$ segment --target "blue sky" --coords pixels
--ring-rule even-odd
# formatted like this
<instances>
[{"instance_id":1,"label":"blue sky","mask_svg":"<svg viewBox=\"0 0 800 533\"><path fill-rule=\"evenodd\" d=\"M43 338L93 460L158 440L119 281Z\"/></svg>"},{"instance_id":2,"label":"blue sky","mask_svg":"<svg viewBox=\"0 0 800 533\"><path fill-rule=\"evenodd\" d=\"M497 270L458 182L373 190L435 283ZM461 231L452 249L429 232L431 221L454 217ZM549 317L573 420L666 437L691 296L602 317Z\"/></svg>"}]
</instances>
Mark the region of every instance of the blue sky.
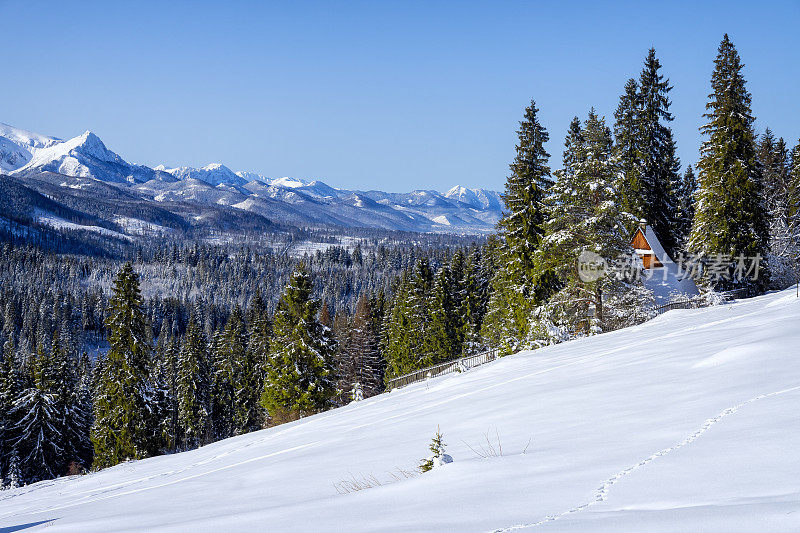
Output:
<instances>
[{"instance_id":1,"label":"blue sky","mask_svg":"<svg viewBox=\"0 0 800 533\"><path fill-rule=\"evenodd\" d=\"M3 73L0 83L0 122L50 135L69 138L91 128L123 158L143 164L192 165L221 162L235 170L254 170L266 175L317 178L339 187L401 191L417 188L447 189L454 184L502 189L514 151L515 130L526 103L535 98L550 137L551 166L560 166L563 138L572 115L585 116L592 105L610 121L626 79L638 75L649 46L654 46L673 85L673 126L683 164L695 163L701 138L699 134L716 49L723 33L728 32L743 58L759 131L768 125L793 146L800 135L799 2L486 2L127 2L1 1Z\"/></svg>"}]
</instances>

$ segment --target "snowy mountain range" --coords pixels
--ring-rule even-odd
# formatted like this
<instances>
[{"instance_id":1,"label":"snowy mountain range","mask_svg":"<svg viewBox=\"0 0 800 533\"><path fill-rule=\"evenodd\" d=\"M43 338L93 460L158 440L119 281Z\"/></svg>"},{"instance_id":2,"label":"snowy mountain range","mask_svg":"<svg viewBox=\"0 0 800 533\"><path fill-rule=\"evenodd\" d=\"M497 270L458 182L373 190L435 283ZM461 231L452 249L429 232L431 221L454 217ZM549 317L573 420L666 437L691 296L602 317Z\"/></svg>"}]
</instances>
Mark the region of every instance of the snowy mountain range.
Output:
<instances>
[{"instance_id":1,"label":"snowy mountain range","mask_svg":"<svg viewBox=\"0 0 800 533\"><path fill-rule=\"evenodd\" d=\"M77 190L92 191L95 200L107 193L132 195L156 208L178 214L190 225L204 218L219 218L223 214L238 219L249 213L272 223L305 227L324 226L467 234L479 234L491 232L503 211L503 200L496 191L457 186L444 193L432 190L417 190L407 193L339 189L317 180L310 181L289 177L271 178L252 172L235 172L223 164L215 163L199 168L185 166L170 168L160 165L153 168L128 162L107 147L97 135L89 131L71 139L65 140L29 132L0 123L0 173L6 174L17 184L40 192L52 200L59 201L60 194L71 195ZM81 207L72 201L71 208Z\"/></svg>"}]
</instances>

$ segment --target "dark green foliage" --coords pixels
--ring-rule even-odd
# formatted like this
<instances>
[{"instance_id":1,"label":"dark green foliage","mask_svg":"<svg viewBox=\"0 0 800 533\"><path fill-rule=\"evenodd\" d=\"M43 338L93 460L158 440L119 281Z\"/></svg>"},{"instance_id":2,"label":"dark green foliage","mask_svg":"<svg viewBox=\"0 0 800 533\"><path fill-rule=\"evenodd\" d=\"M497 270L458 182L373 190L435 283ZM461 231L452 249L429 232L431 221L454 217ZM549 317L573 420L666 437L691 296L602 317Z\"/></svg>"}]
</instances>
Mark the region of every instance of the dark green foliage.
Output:
<instances>
[{"instance_id":1,"label":"dark green foliage","mask_svg":"<svg viewBox=\"0 0 800 533\"><path fill-rule=\"evenodd\" d=\"M700 130L706 137L701 149L701 158L697 166L699 171L697 200L689 247L693 252L708 257L725 256L766 257L769 249L768 213L761 194L763 185L762 176L757 160L750 95L745 86L745 81L741 71L744 67L734 46L726 34L719 47L711 82L712 89L704 116L708 121ZM719 289L743 287L753 292L761 292L769 283L769 273L763 260L759 277L755 282L749 279L737 284L721 280L709 281Z\"/></svg>"},{"instance_id":2,"label":"dark green foliage","mask_svg":"<svg viewBox=\"0 0 800 533\"><path fill-rule=\"evenodd\" d=\"M539 122L535 102L531 101L530 106L526 108L524 117L517 132L519 138L514 161L510 166L511 173L506 183L506 189L503 198L506 208L505 214L498 224L505 241L510 262L506 268L519 277L524 289L532 291L533 257L543 234L542 225L545 219L543 201L552 183L548 164L549 154L544 150L544 145L549 139L548 133Z\"/></svg>"},{"instance_id":3,"label":"dark green foliage","mask_svg":"<svg viewBox=\"0 0 800 533\"><path fill-rule=\"evenodd\" d=\"M334 343L330 331L317 320L320 303L312 298L312 282L305 268L301 266L297 269L279 302L274 317L272 342L266 364L266 382L260 403L274 421L283 417L301 417L321 411L329 407L336 390L336 385L333 364Z\"/></svg>"},{"instance_id":4,"label":"dark green foliage","mask_svg":"<svg viewBox=\"0 0 800 533\"><path fill-rule=\"evenodd\" d=\"M211 429L211 381L208 348L204 333L194 319L190 324L179 355L178 362L177 390L178 398L178 418L183 437L184 448L193 448L210 441Z\"/></svg>"},{"instance_id":5,"label":"dark green foliage","mask_svg":"<svg viewBox=\"0 0 800 533\"><path fill-rule=\"evenodd\" d=\"M695 196L697 189L697 180L691 165L688 165L685 171L676 192L677 206L675 220L675 232L680 249L684 246L686 239L688 239L695 211L694 206Z\"/></svg>"},{"instance_id":6,"label":"dark green foliage","mask_svg":"<svg viewBox=\"0 0 800 533\"><path fill-rule=\"evenodd\" d=\"M364 295L358 301L355 314L351 322L345 321L346 331L337 328L338 349L337 366L337 374L339 378L339 388L343 395L342 401L356 400L376 395L383 391L384 387L385 362L379 348L379 333L374 329L375 317L375 312L372 308L371 299Z\"/></svg>"},{"instance_id":7,"label":"dark green foliage","mask_svg":"<svg viewBox=\"0 0 800 533\"><path fill-rule=\"evenodd\" d=\"M622 202L622 208L637 217L646 219L653 228L668 253L673 254L680 240L678 217L679 203L678 192L680 163L676 155L676 148L671 129L666 125L674 119L669 110L671 104L668 94L673 88L660 72L661 64L655 54L655 49L650 48L638 81L632 79L627 82L615 115L615 151L620 171L620 178L617 186Z\"/></svg>"},{"instance_id":8,"label":"dark green foliage","mask_svg":"<svg viewBox=\"0 0 800 533\"><path fill-rule=\"evenodd\" d=\"M622 200L624 209L631 213L640 213L645 202L645 193L643 188L642 177L640 126L641 96L638 82L632 78L627 81L615 114L614 136L615 140L615 154L619 166L620 176L618 183L618 190Z\"/></svg>"},{"instance_id":9,"label":"dark green foliage","mask_svg":"<svg viewBox=\"0 0 800 533\"><path fill-rule=\"evenodd\" d=\"M130 263L126 263L115 278L106 323L109 333L108 339L110 347L105 359L101 363L101 375L94 401L95 422L92 428L92 440L95 452L95 465L101 467L112 466L124 460L145 457L157 451L157 443L153 443L149 429L152 423L148 403L151 397L148 371L151 342L143 311L138 277Z\"/></svg>"},{"instance_id":10,"label":"dark green foliage","mask_svg":"<svg viewBox=\"0 0 800 533\"><path fill-rule=\"evenodd\" d=\"M494 297L489 301L488 322L485 327L485 335L495 343L510 342L516 346L520 344L527 333L528 321L524 318L537 300L537 286L540 282L535 271L534 256L540 245L544 230L545 214L544 199L553 183L548 164L549 155L543 147L549 139L548 133L539 122L537 115L538 110L532 100L520 125L515 160L510 166L511 173L506 182L506 190L503 197L506 207L505 213L498 226L501 239L496 259L502 265L495 271L492 283Z\"/></svg>"},{"instance_id":11,"label":"dark green foliage","mask_svg":"<svg viewBox=\"0 0 800 533\"><path fill-rule=\"evenodd\" d=\"M635 224L635 217L621 210L619 196L615 188L617 168L612 152L611 131L592 109L580 134L570 130L563 165L571 171L559 171L557 180L547 200L549 218L545 225L546 234L541 247L537 253L537 267L542 274L548 273L554 277L558 288L550 298L532 314L531 344L536 345L558 342L576 333L590 334L613 329L615 315L621 311L609 305L613 299L625 293L628 288L623 281L609 276L591 281L581 280L576 266L581 254L591 252L611 262L630 254L629 239L631 229Z\"/></svg>"},{"instance_id":12,"label":"dark green foliage","mask_svg":"<svg viewBox=\"0 0 800 533\"><path fill-rule=\"evenodd\" d=\"M429 449L432 455L428 458L423 460L418 469L423 473L427 472L433 469L435 465L435 461L440 460L445 454L446 443L443 441L443 437L438 426L437 427L437 431L429 446Z\"/></svg>"}]
</instances>

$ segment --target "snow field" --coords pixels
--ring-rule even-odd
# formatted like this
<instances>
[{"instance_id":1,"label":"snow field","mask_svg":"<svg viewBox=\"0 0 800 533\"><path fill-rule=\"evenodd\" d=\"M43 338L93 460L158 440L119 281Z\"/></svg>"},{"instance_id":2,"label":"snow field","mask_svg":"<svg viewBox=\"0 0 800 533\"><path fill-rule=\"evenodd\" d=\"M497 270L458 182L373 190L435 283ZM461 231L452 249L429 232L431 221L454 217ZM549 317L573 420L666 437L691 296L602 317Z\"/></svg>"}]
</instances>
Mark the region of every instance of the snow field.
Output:
<instances>
[{"instance_id":1,"label":"snow field","mask_svg":"<svg viewBox=\"0 0 800 533\"><path fill-rule=\"evenodd\" d=\"M800 531L800 359L800 302L791 290L717 307L669 312L641 326L511 356L464 373L433 379L289 424L222 441L190 452L129 463L86 476L58 479L0 493L0 528L47 521L28 530L69 531L145 530L192 531L505 531L538 529L560 531ZM428 446L438 424L454 462L415 477L391 476L398 469L411 470L429 453ZM374 476L382 485L340 495L334 484L353 476L357 479ZM485 435L502 446L503 456L481 458L471 450L486 445Z\"/></svg>"}]
</instances>

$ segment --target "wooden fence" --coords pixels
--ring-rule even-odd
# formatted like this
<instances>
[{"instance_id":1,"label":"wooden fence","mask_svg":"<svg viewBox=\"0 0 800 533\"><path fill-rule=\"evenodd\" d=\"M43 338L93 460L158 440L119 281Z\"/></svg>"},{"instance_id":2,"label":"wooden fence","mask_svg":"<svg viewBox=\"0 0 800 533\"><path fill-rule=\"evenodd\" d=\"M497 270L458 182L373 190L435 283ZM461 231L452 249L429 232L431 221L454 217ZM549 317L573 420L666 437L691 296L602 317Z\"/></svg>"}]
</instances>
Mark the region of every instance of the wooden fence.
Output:
<instances>
[{"instance_id":1,"label":"wooden fence","mask_svg":"<svg viewBox=\"0 0 800 533\"><path fill-rule=\"evenodd\" d=\"M490 349L490 350L473 355L460 358L415 371L390 379L387 383L387 390L391 390L408 384L438 376L452 373L465 371L471 368L496 360L499 354L498 349Z\"/></svg>"}]
</instances>

